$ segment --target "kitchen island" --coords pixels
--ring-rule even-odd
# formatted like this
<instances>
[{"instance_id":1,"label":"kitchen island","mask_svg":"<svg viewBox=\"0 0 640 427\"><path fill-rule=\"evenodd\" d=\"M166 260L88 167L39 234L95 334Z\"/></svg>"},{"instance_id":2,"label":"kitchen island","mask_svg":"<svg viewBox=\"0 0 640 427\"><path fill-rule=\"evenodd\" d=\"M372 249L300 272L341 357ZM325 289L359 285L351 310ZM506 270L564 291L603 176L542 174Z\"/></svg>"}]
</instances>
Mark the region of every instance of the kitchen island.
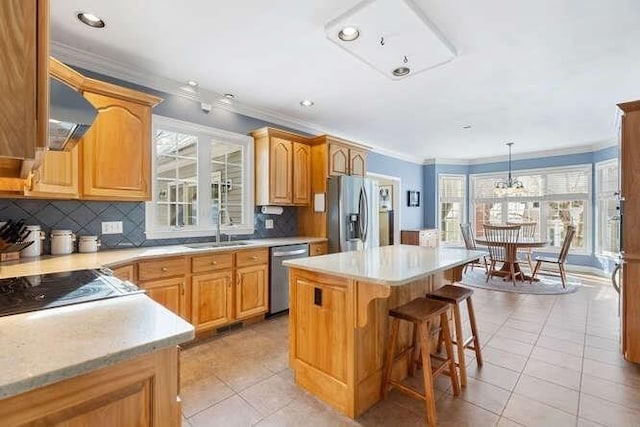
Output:
<instances>
[{"instance_id":1,"label":"kitchen island","mask_svg":"<svg viewBox=\"0 0 640 427\"><path fill-rule=\"evenodd\" d=\"M397 245L352 252L346 252L310 258L287 261L283 263L290 268L290 327L289 359L297 384L351 418L355 418L380 400L381 376L389 333L388 311L442 286L448 282L460 280L463 265L481 257L482 252L459 249L438 248L432 249L417 246ZM411 332L409 324L403 324L399 333L398 352L410 344ZM404 361L396 364L392 375L397 379L405 378L408 364Z\"/></svg>"}]
</instances>

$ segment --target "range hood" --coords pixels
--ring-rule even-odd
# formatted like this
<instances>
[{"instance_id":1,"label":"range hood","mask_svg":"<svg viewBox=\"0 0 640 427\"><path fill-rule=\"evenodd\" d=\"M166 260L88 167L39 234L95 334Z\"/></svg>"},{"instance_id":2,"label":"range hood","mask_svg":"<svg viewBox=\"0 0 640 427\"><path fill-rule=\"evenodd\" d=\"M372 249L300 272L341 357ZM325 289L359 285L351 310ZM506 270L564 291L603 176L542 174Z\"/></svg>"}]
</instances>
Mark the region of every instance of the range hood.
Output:
<instances>
[{"instance_id":1,"label":"range hood","mask_svg":"<svg viewBox=\"0 0 640 427\"><path fill-rule=\"evenodd\" d=\"M64 151L71 150L84 135L91 125L97 116L97 112L93 105L77 91L68 85L54 78L50 78L49 132L49 149L55 151Z\"/></svg>"}]
</instances>

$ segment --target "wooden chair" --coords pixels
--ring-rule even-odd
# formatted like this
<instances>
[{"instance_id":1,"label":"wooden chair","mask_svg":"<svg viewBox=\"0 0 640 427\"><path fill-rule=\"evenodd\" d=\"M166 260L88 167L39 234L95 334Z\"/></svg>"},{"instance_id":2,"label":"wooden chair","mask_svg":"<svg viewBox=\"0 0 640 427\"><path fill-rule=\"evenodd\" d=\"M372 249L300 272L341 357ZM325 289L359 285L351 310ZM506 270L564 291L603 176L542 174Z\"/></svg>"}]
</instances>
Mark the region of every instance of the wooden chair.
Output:
<instances>
[{"instance_id":1,"label":"wooden chair","mask_svg":"<svg viewBox=\"0 0 640 427\"><path fill-rule=\"evenodd\" d=\"M536 234L537 226L537 222L507 222L507 225L520 225L520 238L534 238ZM517 254L523 254L528 263L529 268L531 272L533 271L532 252L532 248L517 248Z\"/></svg>"},{"instance_id":2,"label":"wooden chair","mask_svg":"<svg viewBox=\"0 0 640 427\"><path fill-rule=\"evenodd\" d=\"M436 427L436 404L434 384L435 378L441 374L450 376L454 396L459 396L459 385L447 313L450 307L448 303L436 300L423 298L416 298L410 302L389 311L391 319L391 335L386 355L386 359L382 375L381 393L383 399L387 397L389 390L393 387L410 396L425 401L427 412L427 422L429 426ZM393 367L395 360L408 357L408 376L414 376L416 365L423 367L424 394L392 378ZM431 354L431 326L439 319L447 357L441 358ZM413 323L413 337L411 346L398 354L395 353L399 333L400 321L407 321ZM438 366L432 367L431 358L443 362Z\"/></svg>"},{"instance_id":3,"label":"wooden chair","mask_svg":"<svg viewBox=\"0 0 640 427\"><path fill-rule=\"evenodd\" d=\"M509 266L510 274L514 287L515 285L515 271L514 264L516 261L516 253L517 243L519 238L520 226L509 225L507 226L500 226L484 224L484 232L490 258L490 263L489 270L486 281L488 282L489 278L497 274L496 267L496 263L499 262Z\"/></svg>"},{"instance_id":4,"label":"wooden chair","mask_svg":"<svg viewBox=\"0 0 640 427\"><path fill-rule=\"evenodd\" d=\"M465 224L460 224L461 233L467 250L477 250L477 246L475 242L473 230L471 224L467 223ZM475 265L483 265L486 273L488 272L488 267L486 255L481 257L482 263L474 261L467 264L464 268L465 273L470 264L472 272Z\"/></svg>"},{"instance_id":5,"label":"wooden chair","mask_svg":"<svg viewBox=\"0 0 640 427\"><path fill-rule=\"evenodd\" d=\"M530 282L532 282L537 274L540 270L543 263L557 264L559 271L563 288L566 288L566 274L565 265L567 256L570 249L570 246L575 234L576 228L571 225L566 227L566 233L559 253L558 258L544 257L536 257L536 265L531 276Z\"/></svg>"}]
</instances>

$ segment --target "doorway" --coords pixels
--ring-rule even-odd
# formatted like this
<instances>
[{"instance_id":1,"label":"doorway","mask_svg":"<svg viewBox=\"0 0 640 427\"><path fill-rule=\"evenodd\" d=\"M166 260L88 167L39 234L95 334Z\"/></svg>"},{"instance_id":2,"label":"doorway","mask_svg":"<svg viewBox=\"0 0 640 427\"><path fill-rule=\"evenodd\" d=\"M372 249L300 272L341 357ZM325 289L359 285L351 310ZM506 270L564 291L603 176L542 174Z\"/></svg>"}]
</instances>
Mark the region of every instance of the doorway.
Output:
<instances>
[{"instance_id":1,"label":"doorway","mask_svg":"<svg viewBox=\"0 0 640 427\"><path fill-rule=\"evenodd\" d=\"M401 179L398 177L368 172L366 177L378 182L379 194L377 200L380 214L379 218L380 228L380 245L383 246L389 244L390 238L384 239L390 225L393 230L393 244L400 244L400 223ZM392 219L384 221L391 216Z\"/></svg>"}]
</instances>

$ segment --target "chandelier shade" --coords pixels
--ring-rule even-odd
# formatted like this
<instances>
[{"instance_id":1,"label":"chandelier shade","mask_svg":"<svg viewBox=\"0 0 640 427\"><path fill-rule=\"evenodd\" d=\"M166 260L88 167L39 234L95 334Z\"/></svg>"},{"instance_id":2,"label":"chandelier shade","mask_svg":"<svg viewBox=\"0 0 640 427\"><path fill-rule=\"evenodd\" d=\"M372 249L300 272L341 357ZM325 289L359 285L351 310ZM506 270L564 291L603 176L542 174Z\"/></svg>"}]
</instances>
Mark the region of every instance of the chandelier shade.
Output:
<instances>
[{"instance_id":1,"label":"chandelier shade","mask_svg":"<svg viewBox=\"0 0 640 427\"><path fill-rule=\"evenodd\" d=\"M519 180L512 176L511 161L511 154L512 150L513 142L506 143L509 149L508 168L508 176L507 180L501 180L496 182L494 188L494 192L496 196L502 197L504 196L519 195L525 192L524 184Z\"/></svg>"}]
</instances>

